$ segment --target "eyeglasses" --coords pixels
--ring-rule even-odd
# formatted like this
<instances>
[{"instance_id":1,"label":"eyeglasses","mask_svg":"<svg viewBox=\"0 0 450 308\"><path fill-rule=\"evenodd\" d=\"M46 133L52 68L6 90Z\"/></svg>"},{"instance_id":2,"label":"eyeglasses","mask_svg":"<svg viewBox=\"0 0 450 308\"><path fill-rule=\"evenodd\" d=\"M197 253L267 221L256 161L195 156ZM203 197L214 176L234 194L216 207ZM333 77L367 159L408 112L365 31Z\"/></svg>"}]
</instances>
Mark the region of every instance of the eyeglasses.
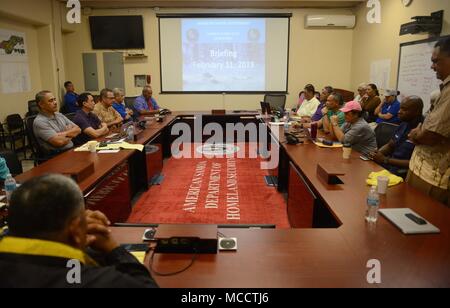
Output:
<instances>
[{"instance_id":1,"label":"eyeglasses","mask_svg":"<svg viewBox=\"0 0 450 308\"><path fill-rule=\"evenodd\" d=\"M107 97L107 99L115 99L115 97Z\"/></svg>"}]
</instances>

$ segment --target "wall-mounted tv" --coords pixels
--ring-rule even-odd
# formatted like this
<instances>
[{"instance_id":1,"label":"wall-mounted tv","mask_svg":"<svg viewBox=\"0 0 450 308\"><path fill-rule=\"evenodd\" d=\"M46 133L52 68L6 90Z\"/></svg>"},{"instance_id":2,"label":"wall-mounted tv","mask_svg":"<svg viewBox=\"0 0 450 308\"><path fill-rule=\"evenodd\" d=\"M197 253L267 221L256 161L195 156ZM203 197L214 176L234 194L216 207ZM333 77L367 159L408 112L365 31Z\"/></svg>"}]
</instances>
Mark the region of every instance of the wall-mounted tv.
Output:
<instances>
[{"instance_id":1,"label":"wall-mounted tv","mask_svg":"<svg viewBox=\"0 0 450 308\"><path fill-rule=\"evenodd\" d=\"M143 20L142 16L90 16L89 19L92 44L92 49L145 49L143 26Z\"/></svg>"}]
</instances>

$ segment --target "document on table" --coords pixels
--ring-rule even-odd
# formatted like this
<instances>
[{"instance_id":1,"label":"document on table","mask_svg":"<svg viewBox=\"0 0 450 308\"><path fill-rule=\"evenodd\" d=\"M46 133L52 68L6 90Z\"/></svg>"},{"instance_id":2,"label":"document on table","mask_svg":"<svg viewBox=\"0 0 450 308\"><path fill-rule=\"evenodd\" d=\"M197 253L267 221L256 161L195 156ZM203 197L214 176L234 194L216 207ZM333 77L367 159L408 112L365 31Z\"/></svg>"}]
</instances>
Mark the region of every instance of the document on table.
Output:
<instances>
[{"instance_id":1,"label":"document on table","mask_svg":"<svg viewBox=\"0 0 450 308\"><path fill-rule=\"evenodd\" d=\"M144 264L146 253L147 252L141 251L143 252L137 251L132 251L134 252L129 252L142 264Z\"/></svg>"},{"instance_id":2,"label":"document on table","mask_svg":"<svg viewBox=\"0 0 450 308\"><path fill-rule=\"evenodd\" d=\"M102 150L97 153L99 154L112 154L119 153L120 151L120 149L115 149L117 150Z\"/></svg>"}]
</instances>

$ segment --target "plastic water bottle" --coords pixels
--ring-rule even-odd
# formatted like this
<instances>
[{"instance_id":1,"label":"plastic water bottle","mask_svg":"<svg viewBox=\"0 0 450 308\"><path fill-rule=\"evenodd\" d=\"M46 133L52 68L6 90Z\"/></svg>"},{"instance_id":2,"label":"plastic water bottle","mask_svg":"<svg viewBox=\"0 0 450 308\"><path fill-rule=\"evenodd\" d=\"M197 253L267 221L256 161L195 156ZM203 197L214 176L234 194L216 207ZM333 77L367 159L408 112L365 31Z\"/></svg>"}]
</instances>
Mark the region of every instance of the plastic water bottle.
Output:
<instances>
[{"instance_id":1,"label":"plastic water bottle","mask_svg":"<svg viewBox=\"0 0 450 308\"><path fill-rule=\"evenodd\" d=\"M374 223L377 221L378 217L378 212L380 201L379 195L377 191L377 186L372 186L367 198L367 207L365 220L369 222Z\"/></svg>"},{"instance_id":2,"label":"plastic water bottle","mask_svg":"<svg viewBox=\"0 0 450 308\"><path fill-rule=\"evenodd\" d=\"M4 187L6 194L6 198L8 205L10 202L11 196L14 190L16 189L17 185L16 181L15 180L12 176L11 174L8 174L4 182Z\"/></svg>"},{"instance_id":3,"label":"plastic water bottle","mask_svg":"<svg viewBox=\"0 0 450 308\"><path fill-rule=\"evenodd\" d=\"M284 131L285 133L289 133L289 114L287 114L286 116L285 114L284 121Z\"/></svg>"},{"instance_id":4,"label":"plastic water bottle","mask_svg":"<svg viewBox=\"0 0 450 308\"><path fill-rule=\"evenodd\" d=\"M127 140L130 141L134 141L134 127L133 125L129 125L127 129Z\"/></svg>"}]
</instances>

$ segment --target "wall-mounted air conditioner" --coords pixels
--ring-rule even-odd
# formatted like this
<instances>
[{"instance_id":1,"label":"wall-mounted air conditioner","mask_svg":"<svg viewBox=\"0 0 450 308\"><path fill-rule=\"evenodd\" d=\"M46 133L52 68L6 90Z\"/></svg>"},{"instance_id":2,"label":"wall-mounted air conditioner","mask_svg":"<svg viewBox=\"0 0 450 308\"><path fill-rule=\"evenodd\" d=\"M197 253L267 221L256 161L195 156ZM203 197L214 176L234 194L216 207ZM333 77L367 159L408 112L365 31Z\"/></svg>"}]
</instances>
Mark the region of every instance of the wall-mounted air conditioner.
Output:
<instances>
[{"instance_id":1,"label":"wall-mounted air conditioner","mask_svg":"<svg viewBox=\"0 0 450 308\"><path fill-rule=\"evenodd\" d=\"M325 27L334 28L336 27L350 29L354 28L356 24L356 16L352 15L307 15L305 19L305 28L310 28Z\"/></svg>"}]
</instances>

